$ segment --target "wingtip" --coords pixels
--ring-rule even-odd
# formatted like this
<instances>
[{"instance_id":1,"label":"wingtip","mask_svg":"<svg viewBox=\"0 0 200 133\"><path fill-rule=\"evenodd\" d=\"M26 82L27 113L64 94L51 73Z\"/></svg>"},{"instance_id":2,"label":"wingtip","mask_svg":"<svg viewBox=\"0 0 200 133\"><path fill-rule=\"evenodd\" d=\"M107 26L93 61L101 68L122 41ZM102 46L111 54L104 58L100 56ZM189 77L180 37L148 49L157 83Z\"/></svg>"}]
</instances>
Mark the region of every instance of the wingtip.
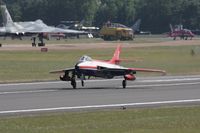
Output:
<instances>
[{"instance_id":1,"label":"wingtip","mask_svg":"<svg viewBox=\"0 0 200 133\"><path fill-rule=\"evenodd\" d=\"M166 71L162 71L162 76L168 75L167 74L167 72Z\"/></svg>"},{"instance_id":2,"label":"wingtip","mask_svg":"<svg viewBox=\"0 0 200 133\"><path fill-rule=\"evenodd\" d=\"M52 71L48 72L51 74L62 73L65 71L61 70L54 70L56 71Z\"/></svg>"}]
</instances>

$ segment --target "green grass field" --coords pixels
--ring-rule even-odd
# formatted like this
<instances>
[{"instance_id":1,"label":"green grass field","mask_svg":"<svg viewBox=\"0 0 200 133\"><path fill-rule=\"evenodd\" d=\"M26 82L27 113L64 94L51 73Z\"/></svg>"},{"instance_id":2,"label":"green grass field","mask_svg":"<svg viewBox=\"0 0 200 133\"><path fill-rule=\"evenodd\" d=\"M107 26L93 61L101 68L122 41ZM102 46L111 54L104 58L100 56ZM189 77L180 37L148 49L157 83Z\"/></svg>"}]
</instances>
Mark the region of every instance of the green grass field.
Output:
<instances>
[{"instance_id":1,"label":"green grass field","mask_svg":"<svg viewBox=\"0 0 200 133\"><path fill-rule=\"evenodd\" d=\"M39 51L26 51L28 52L20 51L0 51L0 82L30 81L53 80L58 79L58 75L49 74L49 71L57 69L62 69L68 67L72 67L81 56L86 54L90 56L95 59L102 59L104 60L109 59L113 56L114 49L108 48L110 49L100 49L77 50L57 51L50 51L46 53L43 53ZM122 59L130 59L142 60L135 62L123 62L121 65L128 67L156 68L166 70L168 75L183 75L200 74L200 48L197 46L174 46L172 47L156 47L134 48L123 48L121 56ZM196 54L193 57L191 54L191 49L195 49L194 50Z\"/></svg>"},{"instance_id":2,"label":"green grass field","mask_svg":"<svg viewBox=\"0 0 200 133\"><path fill-rule=\"evenodd\" d=\"M138 109L116 110L109 110L90 112L70 112L54 114L38 115L34 116L17 116L4 118L0 118L0 132L3 133L199 133L200 129L200 107L167 107L165 108Z\"/></svg>"}]
</instances>

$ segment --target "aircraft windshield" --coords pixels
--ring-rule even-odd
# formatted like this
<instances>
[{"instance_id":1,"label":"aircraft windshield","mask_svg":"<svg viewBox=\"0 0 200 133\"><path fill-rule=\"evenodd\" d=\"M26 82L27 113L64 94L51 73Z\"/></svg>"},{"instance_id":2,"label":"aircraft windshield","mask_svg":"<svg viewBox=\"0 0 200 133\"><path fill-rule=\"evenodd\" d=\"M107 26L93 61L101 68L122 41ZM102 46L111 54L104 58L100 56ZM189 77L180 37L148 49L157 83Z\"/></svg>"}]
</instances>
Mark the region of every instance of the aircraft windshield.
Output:
<instances>
[{"instance_id":1,"label":"aircraft windshield","mask_svg":"<svg viewBox=\"0 0 200 133\"><path fill-rule=\"evenodd\" d=\"M108 27L121 28L129 28L127 26L117 23L113 23L107 22L109 23L106 23L107 28Z\"/></svg>"},{"instance_id":2,"label":"aircraft windshield","mask_svg":"<svg viewBox=\"0 0 200 133\"><path fill-rule=\"evenodd\" d=\"M83 56L78 60L81 62L88 61L92 61L92 58L88 56L85 55Z\"/></svg>"}]
</instances>

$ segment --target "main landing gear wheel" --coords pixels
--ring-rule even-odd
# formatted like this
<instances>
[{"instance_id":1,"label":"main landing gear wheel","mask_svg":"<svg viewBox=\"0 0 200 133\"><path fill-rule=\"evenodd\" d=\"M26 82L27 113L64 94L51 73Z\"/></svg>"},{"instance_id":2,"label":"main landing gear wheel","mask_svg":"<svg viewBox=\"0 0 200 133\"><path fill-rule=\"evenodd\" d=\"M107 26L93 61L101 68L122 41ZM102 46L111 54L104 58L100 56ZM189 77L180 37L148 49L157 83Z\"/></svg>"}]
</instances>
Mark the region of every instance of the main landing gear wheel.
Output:
<instances>
[{"instance_id":1,"label":"main landing gear wheel","mask_svg":"<svg viewBox=\"0 0 200 133\"><path fill-rule=\"evenodd\" d=\"M82 79L81 82L82 87L84 87L84 81Z\"/></svg>"},{"instance_id":2,"label":"main landing gear wheel","mask_svg":"<svg viewBox=\"0 0 200 133\"><path fill-rule=\"evenodd\" d=\"M76 83L75 79L73 79L71 80L71 84L74 90L75 88L76 90Z\"/></svg>"},{"instance_id":3,"label":"main landing gear wheel","mask_svg":"<svg viewBox=\"0 0 200 133\"><path fill-rule=\"evenodd\" d=\"M123 79L122 84L123 88L126 88L126 84L127 84L125 79L124 81Z\"/></svg>"}]
</instances>

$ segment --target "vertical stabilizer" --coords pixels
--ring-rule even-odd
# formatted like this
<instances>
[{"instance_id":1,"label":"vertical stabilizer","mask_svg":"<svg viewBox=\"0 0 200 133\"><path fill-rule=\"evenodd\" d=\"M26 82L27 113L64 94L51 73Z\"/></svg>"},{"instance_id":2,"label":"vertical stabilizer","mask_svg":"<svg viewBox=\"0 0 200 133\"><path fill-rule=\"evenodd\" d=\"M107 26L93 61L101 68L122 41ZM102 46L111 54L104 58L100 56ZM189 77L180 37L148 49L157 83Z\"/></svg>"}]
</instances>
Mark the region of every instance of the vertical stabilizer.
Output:
<instances>
[{"instance_id":1,"label":"vertical stabilizer","mask_svg":"<svg viewBox=\"0 0 200 133\"><path fill-rule=\"evenodd\" d=\"M122 45L118 45L111 60L110 59L109 63L114 64L119 64L120 60L121 46Z\"/></svg>"},{"instance_id":2,"label":"vertical stabilizer","mask_svg":"<svg viewBox=\"0 0 200 133\"><path fill-rule=\"evenodd\" d=\"M2 5L0 6L3 19L3 25L5 26L9 25L13 23L13 21L10 15L10 14L7 9L6 5Z\"/></svg>"},{"instance_id":3,"label":"vertical stabilizer","mask_svg":"<svg viewBox=\"0 0 200 133\"><path fill-rule=\"evenodd\" d=\"M141 18L140 20L139 18L131 28L134 30L132 31L140 31Z\"/></svg>"},{"instance_id":4,"label":"vertical stabilizer","mask_svg":"<svg viewBox=\"0 0 200 133\"><path fill-rule=\"evenodd\" d=\"M170 23L169 27L170 26L171 33L172 32L174 31L172 25Z\"/></svg>"}]
</instances>

